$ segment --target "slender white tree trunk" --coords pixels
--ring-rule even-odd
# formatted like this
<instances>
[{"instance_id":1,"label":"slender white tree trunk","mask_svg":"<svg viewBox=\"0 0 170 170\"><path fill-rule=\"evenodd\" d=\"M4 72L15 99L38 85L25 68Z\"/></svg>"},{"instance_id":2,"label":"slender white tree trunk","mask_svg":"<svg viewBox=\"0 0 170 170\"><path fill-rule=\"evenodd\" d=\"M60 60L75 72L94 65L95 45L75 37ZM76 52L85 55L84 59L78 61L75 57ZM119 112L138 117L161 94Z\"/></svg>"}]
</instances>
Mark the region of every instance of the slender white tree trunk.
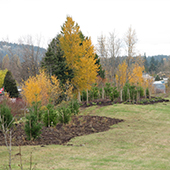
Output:
<instances>
[{"instance_id":1,"label":"slender white tree trunk","mask_svg":"<svg viewBox=\"0 0 170 170\"><path fill-rule=\"evenodd\" d=\"M120 91L120 100L123 101L122 96L122 88Z\"/></svg>"},{"instance_id":2,"label":"slender white tree trunk","mask_svg":"<svg viewBox=\"0 0 170 170\"><path fill-rule=\"evenodd\" d=\"M88 93L88 89L86 89L87 97L86 103L87 105L89 101L88 100L88 96L89 98Z\"/></svg>"},{"instance_id":3,"label":"slender white tree trunk","mask_svg":"<svg viewBox=\"0 0 170 170\"><path fill-rule=\"evenodd\" d=\"M81 101L80 91L78 89L78 102L82 102Z\"/></svg>"}]
</instances>

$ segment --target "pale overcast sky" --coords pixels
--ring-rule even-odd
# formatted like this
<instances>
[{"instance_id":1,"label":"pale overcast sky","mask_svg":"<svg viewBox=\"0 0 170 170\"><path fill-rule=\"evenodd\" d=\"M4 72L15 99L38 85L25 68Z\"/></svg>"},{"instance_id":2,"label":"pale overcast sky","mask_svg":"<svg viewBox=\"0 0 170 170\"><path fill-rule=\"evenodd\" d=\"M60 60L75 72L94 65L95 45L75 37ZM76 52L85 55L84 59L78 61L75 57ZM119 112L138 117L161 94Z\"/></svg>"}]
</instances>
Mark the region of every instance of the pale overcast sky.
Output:
<instances>
[{"instance_id":1,"label":"pale overcast sky","mask_svg":"<svg viewBox=\"0 0 170 170\"><path fill-rule=\"evenodd\" d=\"M145 51L147 56L163 54L166 55L170 55L170 6L170 0L0 0L0 13L1 19L0 36L0 40L9 39L10 42L18 42L19 38L27 35L40 36L43 38L43 46L47 48L47 43L61 31L61 26L65 21L67 15L71 16L75 22L79 24L80 28L85 36L90 36L94 45L97 45L97 39L101 34L108 36L110 32L116 31L118 37L122 39L130 26L136 30L137 38L138 38L137 49L143 56Z\"/></svg>"}]
</instances>

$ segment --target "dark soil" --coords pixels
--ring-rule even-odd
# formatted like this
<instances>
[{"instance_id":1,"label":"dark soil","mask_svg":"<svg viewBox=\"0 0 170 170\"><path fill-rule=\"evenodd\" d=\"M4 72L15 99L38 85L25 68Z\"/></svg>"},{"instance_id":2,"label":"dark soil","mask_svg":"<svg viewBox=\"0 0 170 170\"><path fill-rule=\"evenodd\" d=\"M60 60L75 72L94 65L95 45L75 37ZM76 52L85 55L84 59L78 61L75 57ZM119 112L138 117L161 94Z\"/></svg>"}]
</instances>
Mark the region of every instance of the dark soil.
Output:
<instances>
[{"instance_id":1,"label":"dark soil","mask_svg":"<svg viewBox=\"0 0 170 170\"><path fill-rule=\"evenodd\" d=\"M138 102L136 101L120 101L120 99L116 99L115 101L111 101L110 99L96 99L98 100L89 101L87 105L87 102L82 102L81 105L82 108L87 107L93 106L96 105L101 106L105 106L110 105L123 103L126 104L134 104L145 105L158 103L165 102L169 102L169 100L165 99L164 99L153 97L149 100L149 99L148 97L145 101L145 98L142 97Z\"/></svg>"},{"instance_id":2,"label":"dark soil","mask_svg":"<svg viewBox=\"0 0 170 170\"><path fill-rule=\"evenodd\" d=\"M112 118L107 117L93 116L88 115L86 116L73 116L71 121L70 123L66 125L62 124L57 124L57 126L53 127L43 127L41 132L42 132L40 136L37 139L29 141L26 136L24 129L24 124L15 124L12 130L12 144L13 146L34 145L41 145L41 146L53 144L64 145L73 138L77 136L81 136L105 131L109 130L111 126L118 123L123 121L123 120ZM81 109L85 107L94 106L94 105L103 106L112 105L118 103L122 103L119 99L113 102L112 101L108 99L103 100L99 99L101 100L94 100L89 102L89 104L86 104L86 102L82 102ZM157 103L160 102L169 102L169 100L161 99L157 100L159 99L152 97L152 99L148 102L149 101L138 103L134 103L136 104L140 104L144 105ZM0 146L4 146L5 144L4 136L2 132L0 130ZM130 102L126 101L126 104L131 104Z\"/></svg>"},{"instance_id":3,"label":"dark soil","mask_svg":"<svg viewBox=\"0 0 170 170\"><path fill-rule=\"evenodd\" d=\"M24 131L24 124L17 124L13 127L12 138L12 144L13 146L17 146L22 145L20 146L27 145L41 145L41 146L53 144L57 144L62 145L60 144L65 144L73 138L77 136L87 135L89 134L101 132L109 130L111 125L113 125L123 121L124 120L122 120L106 117L92 116L89 115L85 116L73 116L71 121L68 125L59 124L58 123L56 127L48 127L50 128L44 127L42 128L42 132L40 136L36 139L31 141L27 140L27 138ZM0 131L0 146L5 145L4 134Z\"/></svg>"}]
</instances>

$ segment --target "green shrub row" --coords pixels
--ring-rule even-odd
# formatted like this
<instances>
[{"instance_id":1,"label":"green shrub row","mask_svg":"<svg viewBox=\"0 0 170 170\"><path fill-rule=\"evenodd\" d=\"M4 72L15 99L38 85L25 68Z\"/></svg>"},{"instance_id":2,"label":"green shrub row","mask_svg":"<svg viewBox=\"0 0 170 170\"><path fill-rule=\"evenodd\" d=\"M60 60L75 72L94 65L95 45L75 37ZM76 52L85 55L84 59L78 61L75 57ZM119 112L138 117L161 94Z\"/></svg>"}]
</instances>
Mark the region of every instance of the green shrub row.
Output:
<instances>
[{"instance_id":1,"label":"green shrub row","mask_svg":"<svg viewBox=\"0 0 170 170\"><path fill-rule=\"evenodd\" d=\"M56 108L52 104L48 104L45 109L41 109L41 102L33 102L32 106L33 107L29 108L29 115L27 116L26 117L27 120L25 124L25 132L29 140L33 138L34 139L38 137L41 133L42 126L44 125L47 127L54 126L58 123L67 124L71 120L71 116L73 115L77 115L79 112L79 104L77 100L72 100L67 104L65 103L61 105Z\"/></svg>"},{"instance_id":2,"label":"green shrub row","mask_svg":"<svg viewBox=\"0 0 170 170\"><path fill-rule=\"evenodd\" d=\"M137 100L137 94L139 97L143 97L145 94L145 93L143 88L139 86L131 85L128 83L126 83L123 88L122 91L122 97L123 101L132 100ZM111 83L106 83L104 89L105 98L109 98L112 102L113 101L116 99L121 97L120 90L120 89L118 90L116 86L113 83L111 86ZM102 95L102 88L97 87L97 84L94 84L91 89L91 90L88 91L89 95L89 101L96 99L100 99ZM83 90L81 94L81 99L82 101L86 101L87 99L87 94L85 90ZM146 89L146 95L149 96L149 91L150 90Z\"/></svg>"}]
</instances>

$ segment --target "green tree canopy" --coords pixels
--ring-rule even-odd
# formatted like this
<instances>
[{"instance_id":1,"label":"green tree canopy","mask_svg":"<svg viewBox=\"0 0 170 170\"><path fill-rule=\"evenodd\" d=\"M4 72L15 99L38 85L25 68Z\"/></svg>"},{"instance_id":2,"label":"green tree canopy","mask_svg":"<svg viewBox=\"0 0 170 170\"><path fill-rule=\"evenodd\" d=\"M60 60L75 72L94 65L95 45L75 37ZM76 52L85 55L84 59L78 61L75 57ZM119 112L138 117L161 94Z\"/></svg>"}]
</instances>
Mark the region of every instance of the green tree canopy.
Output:
<instances>
[{"instance_id":1,"label":"green tree canopy","mask_svg":"<svg viewBox=\"0 0 170 170\"><path fill-rule=\"evenodd\" d=\"M51 42L48 47L47 52L45 54L45 58L44 56L43 60L41 64L41 67L46 69L46 70L49 74L50 75L55 75L60 80L62 84L65 84L67 80L71 81L71 80L74 76L72 69L68 68L66 61L66 60L63 56L63 52L61 48L59 39L61 35L59 33Z\"/></svg>"},{"instance_id":2,"label":"green tree canopy","mask_svg":"<svg viewBox=\"0 0 170 170\"><path fill-rule=\"evenodd\" d=\"M15 79L13 77L11 72L9 71L7 71L4 81L4 90L9 93L9 96L12 97L17 98L19 96L19 92L18 91Z\"/></svg>"}]
</instances>

